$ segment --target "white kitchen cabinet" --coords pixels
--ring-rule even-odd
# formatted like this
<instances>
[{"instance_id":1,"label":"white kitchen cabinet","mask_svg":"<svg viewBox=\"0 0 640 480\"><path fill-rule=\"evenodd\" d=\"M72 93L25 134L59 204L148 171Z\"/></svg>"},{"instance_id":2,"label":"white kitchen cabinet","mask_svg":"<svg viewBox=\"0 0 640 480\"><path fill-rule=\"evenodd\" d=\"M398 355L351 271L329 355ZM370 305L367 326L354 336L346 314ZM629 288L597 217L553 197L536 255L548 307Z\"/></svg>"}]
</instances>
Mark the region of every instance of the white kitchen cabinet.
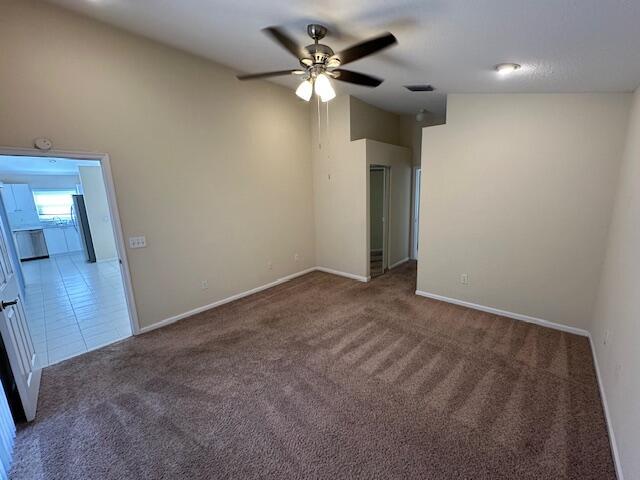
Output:
<instances>
[{"instance_id":1,"label":"white kitchen cabinet","mask_svg":"<svg viewBox=\"0 0 640 480\"><path fill-rule=\"evenodd\" d=\"M72 226L68 227L63 227L63 229L67 245L68 252L73 252L82 250L82 246L80 236L78 232L75 227Z\"/></svg>"},{"instance_id":2,"label":"white kitchen cabinet","mask_svg":"<svg viewBox=\"0 0 640 480\"><path fill-rule=\"evenodd\" d=\"M14 198L13 191L11 184L4 184L1 189L2 199L7 213L11 212L15 212L16 208L16 203Z\"/></svg>"},{"instance_id":3,"label":"white kitchen cabinet","mask_svg":"<svg viewBox=\"0 0 640 480\"><path fill-rule=\"evenodd\" d=\"M36 212L36 209L32 191L30 186L27 184L12 184L13 192L16 204L16 211L32 212Z\"/></svg>"},{"instance_id":4,"label":"white kitchen cabinet","mask_svg":"<svg viewBox=\"0 0 640 480\"><path fill-rule=\"evenodd\" d=\"M67 244L63 228L56 227L54 228L45 228L43 229L48 252L51 256L53 254L68 253Z\"/></svg>"},{"instance_id":5,"label":"white kitchen cabinet","mask_svg":"<svg viewBox=\"0 0 640 480\"><path fill-rule=\"evenodd\" d=\"M60 254L70 252L74 252L82 250L80 235L73 226L51 226L43 229L48 251L50 255L55 254Z\"/></svg>"},{"instance_id":6,"label":"white kitchen cabinet","mask_svg":"<svg viewBox=\"0 0 640 480\"><path fill-rule=\"evenodd\" d=\"M13 227L34 226L40 223L31 188L28 184L4 184L2 191L3 199L10 225Z\"/></svg>"}]
</instances>

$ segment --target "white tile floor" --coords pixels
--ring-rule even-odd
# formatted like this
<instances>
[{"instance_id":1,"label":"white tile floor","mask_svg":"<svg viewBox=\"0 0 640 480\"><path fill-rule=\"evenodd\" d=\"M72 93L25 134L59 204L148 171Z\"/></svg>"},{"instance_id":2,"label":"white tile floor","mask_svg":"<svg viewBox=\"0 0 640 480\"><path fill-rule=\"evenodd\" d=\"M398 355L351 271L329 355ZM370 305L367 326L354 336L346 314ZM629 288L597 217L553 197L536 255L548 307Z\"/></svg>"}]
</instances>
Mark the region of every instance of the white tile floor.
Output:
<instances>
[{"instance_id":1,"label":"white tile floor","mask_svg":"<svg viewBox=\"0 0 640 480\"><path fill-rule=\"evenodd\" d=\"M25 308L28 322L39 362L43 366L47 366L127 337L131 335L131 330L122 281L117 261L94 263L86 263L82 252L58 255L47 259L23 262L22 267L26 285L25 300Z\"/></svg>"}]
</instances>

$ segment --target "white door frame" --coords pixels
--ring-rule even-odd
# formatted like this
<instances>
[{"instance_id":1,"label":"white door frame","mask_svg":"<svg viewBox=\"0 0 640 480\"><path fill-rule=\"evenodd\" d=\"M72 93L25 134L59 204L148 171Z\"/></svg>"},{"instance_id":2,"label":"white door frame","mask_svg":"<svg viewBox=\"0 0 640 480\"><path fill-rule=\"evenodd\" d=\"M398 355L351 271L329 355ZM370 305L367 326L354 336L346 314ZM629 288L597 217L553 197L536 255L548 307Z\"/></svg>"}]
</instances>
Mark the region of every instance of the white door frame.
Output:
<instances>
[{"instance_id":1,"label":"white door frame","mask_svg":"<svg viewBox=\"0 0 640 480\"><path fill-rule=\"evenodd\" d=\"M391 166L383 166L384 174L384 182L383 219L383 268L384 272L389 271L390 241L390 202L391 194L390 196L391 180Z\"/></svg>"},{"instance_id":2,"label":"white door frame","mask_svg":"<svg viewBox=\"0 0 640 480\"><path fill-rule=\"evenodd\" d=\"M421 187L421 166L414 166L413 170L411 216L411 258L417 261L418 251L419 223L420 195ZM417 177L420 176L420 181Z\"/></svg>"},{"instance_id":3,"label":"white door frame","mask_svg":"<svg viewBox=\"0 0 640 480\"><path fill-rule=\"evenodd\" d=\"M87 152L56 150L43 151L29 148L0 147L0 155L42 157L52 157L85 160L94 160L100 162L103 174L113 231L116 242L116 247L121 266L121 272L132 331L134 335L140 333L140 329L133 291L129 265L127 257L124 239L116 197L114 184L111 169L109 155L104 153Z\"/></svg>"}]
</instances>

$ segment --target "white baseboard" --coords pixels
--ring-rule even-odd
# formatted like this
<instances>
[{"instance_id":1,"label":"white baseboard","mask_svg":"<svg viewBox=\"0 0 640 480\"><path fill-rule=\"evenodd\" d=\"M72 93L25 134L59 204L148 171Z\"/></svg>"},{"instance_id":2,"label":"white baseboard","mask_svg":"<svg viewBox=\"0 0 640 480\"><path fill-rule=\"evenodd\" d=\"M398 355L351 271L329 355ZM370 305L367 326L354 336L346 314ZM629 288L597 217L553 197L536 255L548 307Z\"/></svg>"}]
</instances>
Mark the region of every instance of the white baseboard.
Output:
<instances>
[{"instance_id":1,"label":"white baseboard","mask_svg":"<svg viewBox=\"0 0 640 480\"><path fill-rule=\"evenodd\" d=\"M613 459L618 480L624 480L622 468L619 456L619 453L614 433L604 388L598 362L593 339L590 334L588 336L595 368L601 400L605 416Z\"/></svg>"},{"instance_id":2,"label":"white baseboard","mask_svg":"<svg viewBox=\"0 0 640 480\"><path fill-rule=\"evenodd\" d=\"M369 276L362 276L336 270L324 267L315 267L315 270L340 276L360 281L361 282L366 282L370 281L371 277Z\"/></svg>"},{"instance_id":3,"label":"white baseboard","mask_svg":"<svg viewBox=\"0 0 640 480\"><path fill-rule=\"evenodd\" d=\"M269 283L231 296L217 301L188 311L168 318L147 326L140 328L138 333L142 334L165 326L173 323L177 321L231 302L276 286L316 270L317 268L314 267L283 277Z\"/></svg>"},{"instance_id":4,"label":"white baseboard","mask_svg":"<svg viewBox=\"0 0 640 480\"><path fill-rule=\"evenodd\" d=\"M561 324L530 316L472 303L427 292L416 290L416 295L433 299L474 309L510 318L531 323L558 330L583 336L589 336L589 332L586 330Z\"/></svg>"},{"instance_id":5,"label":"white baseboard","mask_svg":"<svg viewBox=\"0 0 640 480\"><path fill-rule=\"evenodd\" d=\"M410 260L410 258L408 257L405 258L389 266L389 269L392 269Z\"/></svg>"}]
</instances>

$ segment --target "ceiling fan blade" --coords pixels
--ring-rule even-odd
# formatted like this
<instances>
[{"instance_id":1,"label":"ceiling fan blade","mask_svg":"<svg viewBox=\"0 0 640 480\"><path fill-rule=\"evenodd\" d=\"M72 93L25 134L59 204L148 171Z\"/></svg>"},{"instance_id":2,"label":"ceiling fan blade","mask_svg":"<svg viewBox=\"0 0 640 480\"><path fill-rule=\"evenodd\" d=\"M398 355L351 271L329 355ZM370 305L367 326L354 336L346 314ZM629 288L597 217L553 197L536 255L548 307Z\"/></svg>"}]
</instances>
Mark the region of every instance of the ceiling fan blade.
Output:
<instances>
[{"instance_id":1,"label":"ceiling fan blade","mask_svg":"<svg viewBox=\"0 0 640 480\"><path fill-rule=\"evenodd\" d=\"M341 65L344 65L380 51L397 43L397 40L393 34L387 32L384 34L357 44L339 52L333 56L340 60Z\"/></svg>"},{"instance_id":2,"label":"ceiling fan blade","mask_svg":"<svg viewBox=\"0 0 640 480\"><path fill-rule=\"evenodd\" d=\"M376 87L380 85L383 81L383 80L372 76L353 71L340 69L332 70L333 77L337 80L345 82L369 87Z\"/></svg>"},{"instance_id":3,"label":"ceiling fan blade","mask_svg":"<svg viewBox=\"0 0 640 480\"><path fill-rule=\"evenodd\" d=\"M300 60L309 56L308 52L287 34L284 30L279 27L272 26L263 29L263 31L283 47Z\"/></svg>"},{"instance_id":4,"label":"ceiling fan blade","mask_svg":"<svg viewBox=\"0 0 640 480\"><path fill-rule=\"evenodd\" d=\"M249 80L279 76L295 74L301 74L305 73L301 70L281 70L283 71L278 71L264 72L252 74L237 75L238 80Z\"/></svg>"}]
</instances>

